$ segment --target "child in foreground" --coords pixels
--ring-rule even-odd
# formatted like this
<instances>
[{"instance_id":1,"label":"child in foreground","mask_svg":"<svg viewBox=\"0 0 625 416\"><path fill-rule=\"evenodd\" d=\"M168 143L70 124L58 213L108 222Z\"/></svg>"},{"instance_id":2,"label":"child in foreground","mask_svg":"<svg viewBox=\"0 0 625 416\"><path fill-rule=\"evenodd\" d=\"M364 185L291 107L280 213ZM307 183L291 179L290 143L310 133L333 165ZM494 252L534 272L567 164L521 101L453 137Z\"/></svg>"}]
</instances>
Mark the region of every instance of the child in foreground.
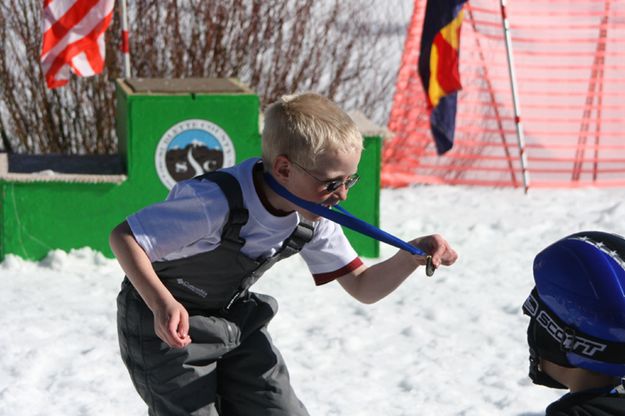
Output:
<instances>
[{"instance_id":1,"label":"child in foreground","mask_svg":"<svg viewBox=\"0 0 625 416\"><path fill-rule=\"evenodd\" d=\"M302 256L317 286L336 281L353 297L363 303L374 303L392 292L427 259L402 251L370 267L365 266L344 235L340 226L294 205L271 190L263 179L265 171L295 196L330 207L345 200L349 189L359 181L357 172L362 149L362 138L353 121L336 104L318 94L306 93L282 98L267 109L262 137L262 159L249 159L237 165L179 183L172 189L166 201L149 206L130 216L111 232L110 244L126 275L118 299L118 330L121 354L135 387L148 406L150 415L273 415L294 416L309 415L291 387L286 366L267 331L267 325L277 311L277 301L271 297L249 291L250 286L275 262L296 253ZM409 242L431 256L434 267L453 265L458 255L440 235L430 235Z\"/></svg>"},{"instance_id":2,"label":"child in foreground","mask_svg":"<svg viewBox=\"0 0 625 416\"><path fill-rule=\"evenodd\" d=\"M592 231L573 234L554 243L539 253L534 260L535 287L523 306L523 311L531 318L527 333L530 350L530 377L535 384L570 390L562 398L548 406L546 410L546 416L625 416L625 390L623 384L625 373L625 241L621 236L603 232Z\"/></svg>"}]
</instances>

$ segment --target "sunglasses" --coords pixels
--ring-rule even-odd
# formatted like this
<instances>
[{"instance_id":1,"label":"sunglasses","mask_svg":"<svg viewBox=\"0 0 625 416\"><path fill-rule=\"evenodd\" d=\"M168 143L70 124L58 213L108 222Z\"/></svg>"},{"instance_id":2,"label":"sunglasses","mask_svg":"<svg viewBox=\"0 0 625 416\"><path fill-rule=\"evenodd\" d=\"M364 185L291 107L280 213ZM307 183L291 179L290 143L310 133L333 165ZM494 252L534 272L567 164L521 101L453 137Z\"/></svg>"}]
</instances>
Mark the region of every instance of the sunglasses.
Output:
<instances>
[{"instance_id":1,"label":"sunglasses","mask_svg":"<svg viewBox=\"0 0 625 416\"><path fill-rule=\"evenodd\" d=\"M294 161L290 161L295 165L305 172L310 176L319 182L324 183L324 191L328 193L334 192L344 185L346 189L350 189L359 181L360 177L357 173L350 176L344 180L321 180L311 173L305 168Z\"/></svg>"}]
</instances>

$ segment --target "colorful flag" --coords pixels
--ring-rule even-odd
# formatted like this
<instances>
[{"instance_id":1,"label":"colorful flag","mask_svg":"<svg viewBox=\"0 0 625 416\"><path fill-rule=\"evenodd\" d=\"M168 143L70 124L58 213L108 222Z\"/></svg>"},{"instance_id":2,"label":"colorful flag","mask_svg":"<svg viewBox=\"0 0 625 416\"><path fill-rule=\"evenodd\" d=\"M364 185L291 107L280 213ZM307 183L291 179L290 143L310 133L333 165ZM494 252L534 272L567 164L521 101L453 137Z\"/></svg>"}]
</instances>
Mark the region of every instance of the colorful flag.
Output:
<instances>
[{"instance_id":1,"label":"colorful flag","mask_svg":"<svg viewBox=\"0 0 625 416\"><path fill-rule=\"evenodd\" d=\"M459 73L459 54L460 32L463 16L462 6L467 0L428 0L424 19L418 68L419 73L428 102L428 107L431 111L430 118L430 123L438 154L442 155L453 147L457 101L457 91L462 88Z\"/></svg>"},{"instance_id":2,"label":"colorful flag","mask_svg":"<svg viewBox=\"0 0 625 416\"><path fill-rule=\"evenodd\" d=\"M79 76L91 76L102 72L105 60L105 49L104 34L111 22L113 14L114 0L43 0L44 11L43 16L43 40L41 58L41 64L48 88L55 88L65 85L69 80L69 74L70 70Z\"/></svg>"}]
</instances>

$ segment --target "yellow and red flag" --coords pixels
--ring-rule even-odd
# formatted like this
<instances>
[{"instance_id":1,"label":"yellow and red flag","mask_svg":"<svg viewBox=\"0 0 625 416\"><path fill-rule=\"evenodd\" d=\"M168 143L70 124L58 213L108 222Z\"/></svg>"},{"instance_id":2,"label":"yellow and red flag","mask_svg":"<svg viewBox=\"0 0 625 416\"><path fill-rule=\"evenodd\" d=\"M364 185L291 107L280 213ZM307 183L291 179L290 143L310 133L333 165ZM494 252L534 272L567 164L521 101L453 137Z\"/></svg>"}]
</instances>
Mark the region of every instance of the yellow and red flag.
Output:
<instances>
[{"instance_id":1,"label":"yellow and red flag","mask_svg":"<svg viewBox=\"0 0 625 416\"><path fill-rule=\"evenodd\" d=\"M105 55L105 48L104 35L112 20L114 4L115 0L43 0L43 39L41 57L41 64L48 88L55 88L65 85L69 80L70 70L78 76L89 76L101 73L104 67Z\"/></svg>"},{"instance_id":2,"label":"yellow and red flag","mask_svg":"<svg viewBox=\"0 0 625 416\"><path fill-rule=\"evenodd\" d=\"M454 135L457 103L457 91L461 89L459 70L459 57L460 31L463 18L463 5L467 0L428 0L423 25L418 70L428 102L428 107L431 111L430 118L430 124L437 151L440 156L452 148Z\"/></svg>"}]
</instances>

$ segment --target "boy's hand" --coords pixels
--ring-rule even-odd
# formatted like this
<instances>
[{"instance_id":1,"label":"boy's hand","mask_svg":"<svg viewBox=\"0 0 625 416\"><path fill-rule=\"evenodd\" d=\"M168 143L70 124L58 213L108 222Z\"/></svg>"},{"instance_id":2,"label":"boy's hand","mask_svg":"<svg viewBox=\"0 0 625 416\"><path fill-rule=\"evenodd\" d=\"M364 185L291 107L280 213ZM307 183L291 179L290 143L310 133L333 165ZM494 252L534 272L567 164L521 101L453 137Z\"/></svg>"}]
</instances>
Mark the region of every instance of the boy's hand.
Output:
<instances>
[{"instance_id":1,"label":"boy's hand","mask_svg":"<svg viewBox=\"0 0 625 416\"><path fill-rule=\"evenodd\" d=\"M189 316L187 311L182 304L173 299L154 311L154 327L156 335L164 342L173 348L182 348L191 343L191 339L188 334L189 328Z\"/></svg>"},{"instance_id":2,"label":"boy's hand","mask_svg":"<svg viewBox=\"0 0 625 416\"><path fill-rule=\"evenodd\" d=\"M443 237L437 234L421 237L410 241L411 244L419 248L432 257L432 262L434 267L437 268L441 265L450 266L457 260L458 256L456 252L447 242ZM426 257L413 256L418 258L420 265L426 265Z\"/></svg>"},{"instance_id":3,"label":"boy's hand","mask_svg":"<svg viewBox=\"0 0 625 416\"><path fill-rule=\"evenodd\" d=\"M391 293L407 278L413 273L418 266L423 266L427 264L427 257L431 256L432 264L435 268L443 265L448 266L453 264L459 256L449 245L442 236L435 234L414 239L409 243L423 250L427 256L421 255L413 255L409 251L401 249L393 256L369 267L362 265L356 269L338 278L338 283L352 296L361 302L368 304L374 303Z\"/></svg>"}]
</instances>

